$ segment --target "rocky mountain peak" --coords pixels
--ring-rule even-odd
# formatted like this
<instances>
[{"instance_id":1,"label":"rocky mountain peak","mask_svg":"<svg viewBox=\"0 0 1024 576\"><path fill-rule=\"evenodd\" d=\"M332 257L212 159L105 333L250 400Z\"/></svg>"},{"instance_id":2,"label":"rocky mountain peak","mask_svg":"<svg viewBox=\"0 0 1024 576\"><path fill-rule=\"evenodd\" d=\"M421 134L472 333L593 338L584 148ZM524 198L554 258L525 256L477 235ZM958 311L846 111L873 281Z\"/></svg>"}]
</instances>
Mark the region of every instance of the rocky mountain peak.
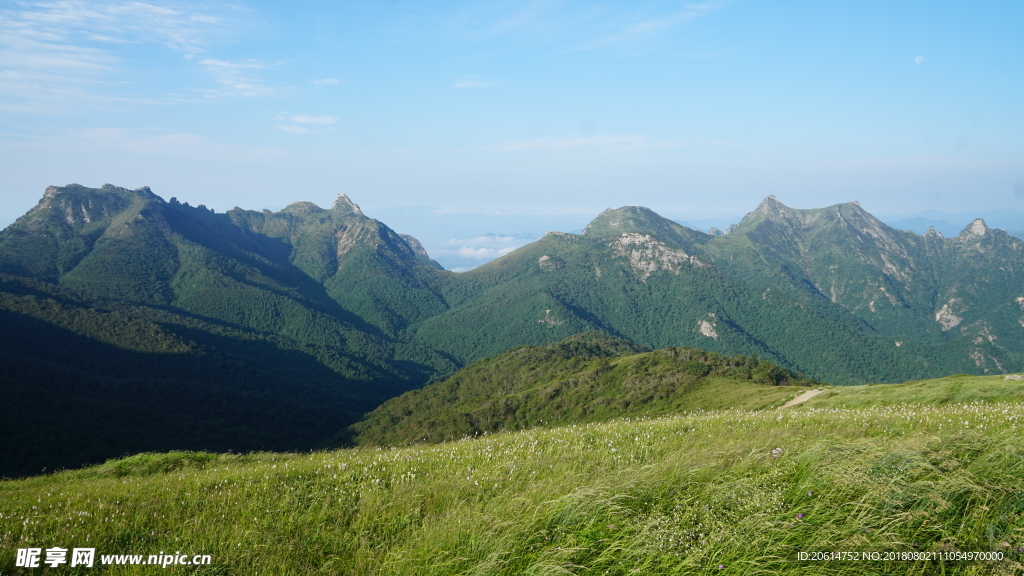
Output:
<instances>
[{"instance_id":1,"label":"rocky mountain peak","mask_svg":"<svg viewBox=\"0 0 1024 576\"><path fill-rule=\"evenodd\" d=\"M755 210L747 214L736 227L736 231L743 233L751 231L763 222L767 221L782 225L795 230L806 230L823 226L841 225L855 228L872 236L884 235L884 225L860 206L859 202L855 201L833 205L826 208L814 209L796 209L788 207L773 196L767 196Z\"/></svg>"},{"instance_id":2,"label":"rocky mountain peak","mask_svg":"<svg viewBox=\"0 0 1024 576\"><path fill-rule=\"evenodd\" d=\"M356 216L362 216L364 215L358 205L356 205L346 194L338 194L332 206L332 210L341 215Z\"/></svg>"},{"instance_id":3,"label":"rocky mountain peak","mask_svg":"<svg viewBox=\"0 0 1024 576\"><path fill-rule=\"evenodd\" d=\"M41 203L54 198L60 196L70 193L72 194L77 193L91 193L110 192L117 189L108 184L101 188L97 189L89 188L77 183L71 183L63 186L48 186L45 190L42 198Z\"/></svg>"},{"instance_id":4,"label":"rocky mountain peak","mask_svg":"<svg viewBox=\"0 0 1024 576\"><path fill-rule=\"evenodd\" d=\"M147 201L160 199L147 186L132 190L107 184L99 188L91 188L75 183L63 186L50 186L46 188L42 197L37 205L19 220L23 224L30 222L60 222L67 226L95 223L109 218L125 209L138 199Z\"/></svg>"},{"instance_id":5,"label":"rocky mountain peak","mask_svg":"<svg viewBox=\"0 0 1024 576\"><path fill-rule=\"evenodd\" d=\"M785 205L773 195L769 195L758 205L752 213L764 215L773 219L790 217L794 215L795 210Z\"/></svg>"},{"instance_id":6,"label":"rocky mountain peak","mask_svg":"<svg viewBox=\"0 0 1024 576\"><path fill-rule=\"evenodd\" d=\"M436 269L443 270L444 268L430 257L426 250L418 239L408 234L399 234L399 237L405 241L415 254L417 259L421 262Z\"/></svg>"},{"instance_id":7,"label":"rocky mountain peak","mask_svg":"<svg viewBox=\"0 0 1024 576\"><path fill-rule=\"evenodd\" d=\"M737 224L735 231L741 233L748 232L762 222L766 221L770 221L778 223L785 222L800 221L799 212L789 207L779 201L775 195L769 195L751 212L745 215L741 221Z\"/></svg>"},{"instance_id":8,"label":"rocky mountain peak","mask_svg":"<svg viewBox=\"0 0 1024 576\"><path fill-rule=\"evenodd\" d=\"M613 234L619 234L629 232L656 234L664 232L675 224L646 207L634 206L626 206L615 209L608 208L587 225L583 232L583 236L591 236Z\"/></svg>"},{"instance_id":9,"label":"rocky mountain peak","mask_svg":"<svg viewBox=\"0 0 1024 576\"><path fill-rule=\"evenodd\" d=\"M283 212L296 215L297 216L303 216L324 211L318 205L312 202L304 201L297 201L286 206L283 210Z\"/></svg>"},{"instance_id":10,"label":"rocky mountain peak","mask_svg":"<svg viewBox=\"0 0 1024 576\"><path fill-rule=\"evenodd\" d=\"M802 213L801 210L795 209L788 206L779 201L774 195L770 195L763 200L754 211L753 213L763 215L775 221L797 220L801 220Z\"/></svg>"},{"instance_id":11,"label":"rocky mountain peak","mask_svg":"<svg viewBox=\"0 0 1024 576\"><path fill-rule=\"evenodd\" d=\"M985 236L990 230L983 219L979 218L971 222L959 235L965 239L970 239L979 238Z\"/></svg>"}]
</instances>

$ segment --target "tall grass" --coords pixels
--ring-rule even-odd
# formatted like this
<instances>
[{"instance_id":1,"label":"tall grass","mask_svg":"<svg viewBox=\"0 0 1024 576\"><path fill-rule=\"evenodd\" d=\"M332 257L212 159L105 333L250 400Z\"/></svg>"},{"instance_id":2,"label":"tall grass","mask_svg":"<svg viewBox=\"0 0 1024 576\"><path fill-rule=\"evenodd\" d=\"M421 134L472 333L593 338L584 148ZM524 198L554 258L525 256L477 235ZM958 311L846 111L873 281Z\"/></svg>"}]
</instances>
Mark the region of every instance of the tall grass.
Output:
<instances>
[{"instance_id":1,"label":"tall grass","mask_svg":"<svg viewBox=\"0 0 1024 576\"><path fill-rule=\"evenodd\" d=\"M201 567L108 567L107 573L442 575L681 574L1018 574L1024 567L1024 406L1017 404L962 404L747 412L734 410L497 434L445 444L392 449L358 449L308 454L211 455L182 453L137 456L90 469L0 483L0 573L94 573L98 568L15 569L17 547L97 547L97 554L156 554L162 551L213 555L213 565ZM799 551L1000 551L1003 561L800 561Z\"/></svg>"}]
</instances>

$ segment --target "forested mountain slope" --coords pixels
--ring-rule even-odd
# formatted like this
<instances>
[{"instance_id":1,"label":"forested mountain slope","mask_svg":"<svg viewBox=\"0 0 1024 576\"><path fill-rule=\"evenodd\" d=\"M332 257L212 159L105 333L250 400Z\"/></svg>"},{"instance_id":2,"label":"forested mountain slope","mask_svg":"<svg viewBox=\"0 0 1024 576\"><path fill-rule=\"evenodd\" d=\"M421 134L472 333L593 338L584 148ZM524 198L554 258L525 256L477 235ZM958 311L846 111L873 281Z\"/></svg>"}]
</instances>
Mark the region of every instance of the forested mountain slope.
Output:
<instances>
[{"instance_id":1,"label":"forested mountain slope","mask_svg":"<svg viewBox=\"0 0 1024 576\"><path fill-rule=\"evenodd\" d=\"M606 211L579 235L554 233L507 256L458 276L470 288L462 299L449 298L450 310L412 326L416 335L467 362L522 343L538 344L589 329L599 329L652 347L689 346L718 352L754 354L835 384L906 380L957 372L998 373L1020 365L1023 354L1020 319L1024 298L1024 243L977 221L956 238L926 237L889 228L852 203L816 210L793 210L769 197L729 235L713 236L686 228L643 208L629 207Z\"/></svg>"},{"instance_id":2,"label":"forested mountain slope","mask_svg":"<svg viewBox=\"0 0 1024 576\"><path fill-rule=\"evenodd\" d=\"M367 275L389 284L395 294L416 293L418 271L438 272L437 267L384 225L363 216L342 197L331 211L300 203L275 214L236 211L226 215L161 199L145 188L132 191L110 186L99 189L72 186L48 189L38 206L0 234L0 384L6 403L1 429L0 476L40 471L41 467L75 466L139 451L190 447L215 450L300 449L313 447L388 398L425 383L433 374L454 372L458 365L433 348L397 339L377 307L354 291L341 290L349 309L330 296L335 287ZM327 235L355 247L347 253L321 245ZM324 269L323 257L330 262L330 274L317 273ZM404 265L410 269L405 276L393 272Z\"/></svg>"},{"instance_id":3,"label":"forested mountain slope","mask_svg":"<svg viewBox=\"0 0 1024 576\"><path fill-rule=\"evenodd\" d=\"M1024 243L977 220L952 239L888 228L854 203L797 211L769 197L727 235L714 236L679 225L644 207L609 208L578 235L555 232L502 258L460 275L442 270L416 241L367 216L344 194L328 209L298 201L277 212L235 209L223 214L158 197L150 189L49 187L36 207L0 233L0 311L4 315L0 380L13 397L82 398L64 434L74 436L88 422L106 422L108 445L95 459L162 447L302 447L324 440L388 398L450 374L467 364L521 345L542 346L588 330L599 330L650 348L691 347L718 353L754 355L812 378L836 384L891 382L961 373L1000 373L1024 368ZM166 389L196 405L223 406L205 411L183 405L174 416L137 418L140 427L127 445L135 425L109 414L112 397L150 411ZM29 433L53 428L45 404L25 400L18 406ZM201 423L157 438L148 434L173 419ZM62 442L36 434L40 447ZM294 428L299 421L309 423L305 433Z\"/></svg>"}]
</instances>

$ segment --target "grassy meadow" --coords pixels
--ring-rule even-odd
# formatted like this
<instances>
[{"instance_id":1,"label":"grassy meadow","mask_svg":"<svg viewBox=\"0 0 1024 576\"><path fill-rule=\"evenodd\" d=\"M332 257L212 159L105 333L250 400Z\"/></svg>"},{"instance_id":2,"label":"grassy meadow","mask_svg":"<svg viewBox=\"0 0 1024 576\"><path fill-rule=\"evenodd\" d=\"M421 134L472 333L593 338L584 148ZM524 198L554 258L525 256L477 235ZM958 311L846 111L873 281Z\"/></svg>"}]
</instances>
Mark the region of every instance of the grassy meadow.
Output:
<instances>
[{"instance_id":1,"label":"grassy meadow","mask_svg":"<svg viewBox=\"0 0 1024 576\"><path fill-rule=\"evenodd\" d=\"M941 405L951 403L992 402L1024 402L1024 381L1006 380L1004 376L974 376L962 374L937 379L914 381L898 384L877 384L866 386L832 387L818 387L825 392L804 403L802 407L857 408L872 406L911 404L928 404Z\"/></svg>"},{"instance_id":2,"label":"grassy meadow","mask_svg":"<svg viewBox=\"0 0 1024 576\"><path fill-rule=\"evenodd\" d=\"M307 454L141 454L86 469L0 482L0 574L350 574L354 575L901 574L1021 574L1024 565L1024 404L1017 401L1024 384L995 377L952 378L934 382L947 396L913 384L830 389L802 405L784 409L696 411L679 415L493 434L448 443L397 448L359 448ZM105 554L210 554L208 566L14 567L17 548L96 547L96 563ZM801 552L925 553L997 552L1003 560L800 560Z\"/></svg>"}]
</instances>

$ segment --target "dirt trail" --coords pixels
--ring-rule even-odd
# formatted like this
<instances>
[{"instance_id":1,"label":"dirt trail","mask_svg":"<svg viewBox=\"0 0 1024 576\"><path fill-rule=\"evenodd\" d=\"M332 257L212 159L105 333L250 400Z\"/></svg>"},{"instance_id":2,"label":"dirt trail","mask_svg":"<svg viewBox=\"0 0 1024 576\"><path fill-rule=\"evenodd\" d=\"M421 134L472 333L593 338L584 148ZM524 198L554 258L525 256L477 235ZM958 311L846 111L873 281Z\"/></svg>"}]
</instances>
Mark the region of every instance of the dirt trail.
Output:
<instances>
[{"instance_id":1,"label":"dirt trail","mask_svg":"<svg viewBox=\"0 0 1024 576\"><path fill-rule=\"evenodd\" d=\"M785 408L793 406L802 403L819 394L825 391L823 390L810 390L800 394L780 407L781 408Z\"/></svg>"}]
</instances>

